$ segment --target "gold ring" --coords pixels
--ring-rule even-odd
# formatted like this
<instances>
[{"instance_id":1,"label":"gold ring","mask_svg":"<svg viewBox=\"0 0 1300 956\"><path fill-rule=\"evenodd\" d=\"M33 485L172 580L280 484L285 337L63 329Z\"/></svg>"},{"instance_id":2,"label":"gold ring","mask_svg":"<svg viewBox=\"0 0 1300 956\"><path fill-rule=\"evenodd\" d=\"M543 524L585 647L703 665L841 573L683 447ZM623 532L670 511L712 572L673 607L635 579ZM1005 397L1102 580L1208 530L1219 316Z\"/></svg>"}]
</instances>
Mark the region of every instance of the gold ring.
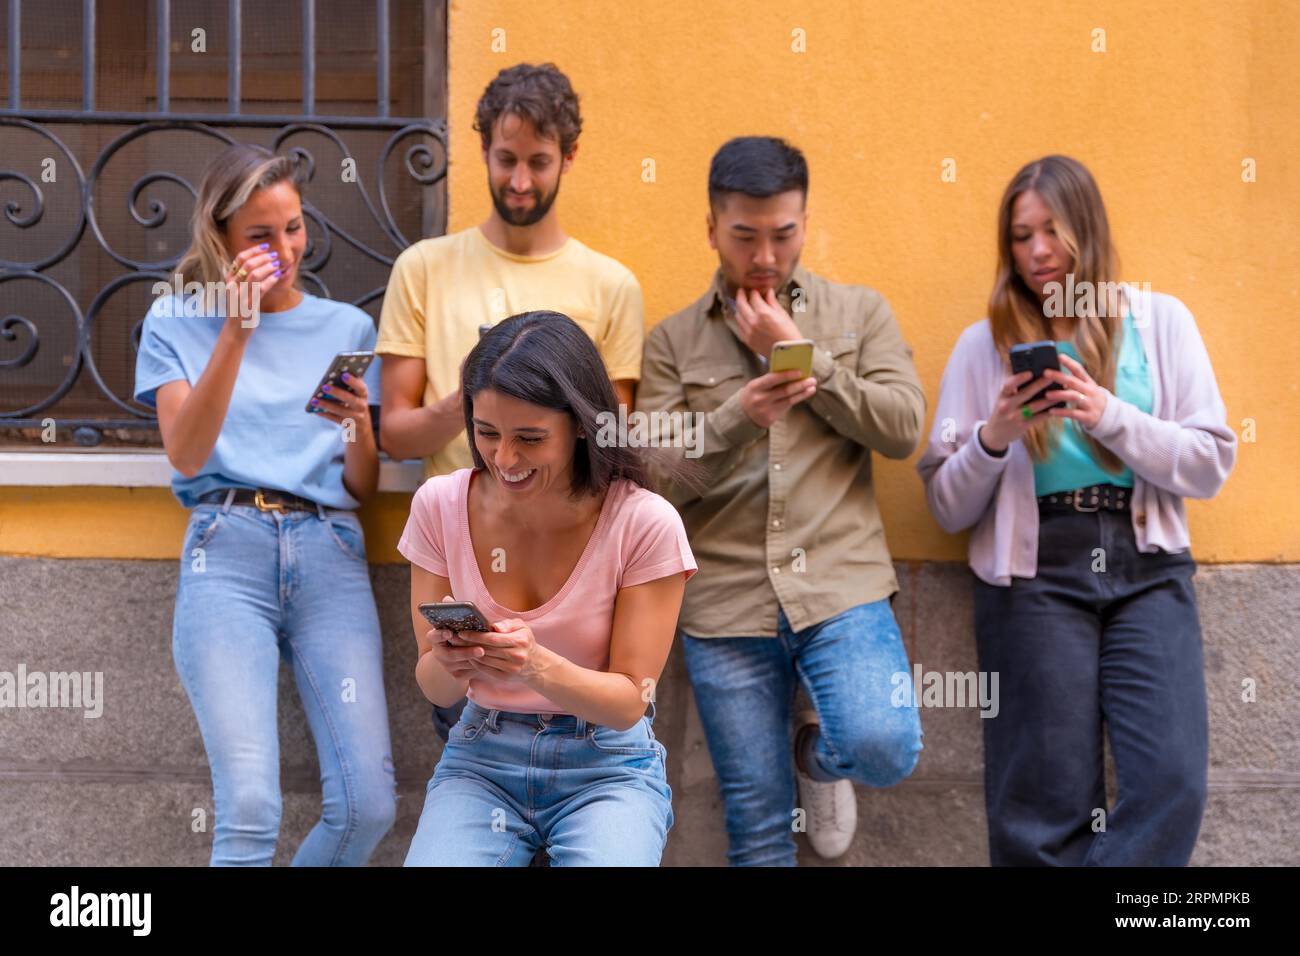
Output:
<instances>
[{"instance_id":1,"label":"gold ring","mask_svg":"<svg viewBox=\"0 0 1300 956\"><path fill-rule=\"evenodd\" d=\"M248 273L241 265L235 274L236 278L242 281L248 277Z\"/></svg>"}]
</instances>

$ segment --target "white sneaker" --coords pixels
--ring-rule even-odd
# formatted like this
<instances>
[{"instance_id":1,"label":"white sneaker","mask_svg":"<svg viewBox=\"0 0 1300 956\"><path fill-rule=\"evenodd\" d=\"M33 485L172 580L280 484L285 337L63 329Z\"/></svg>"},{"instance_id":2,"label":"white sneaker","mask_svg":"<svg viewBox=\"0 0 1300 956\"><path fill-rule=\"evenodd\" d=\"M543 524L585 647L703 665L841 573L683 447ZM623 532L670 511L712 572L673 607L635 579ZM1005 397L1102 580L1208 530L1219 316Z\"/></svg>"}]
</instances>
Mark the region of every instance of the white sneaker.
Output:
<instances>
[{"instance_id":1,"label":"white sneaker","mask_svg":"<svg viewBox=\"0 0 1300 956\"><path fill-rule=\"evenodd\" d=\"M851 781L842 779L831 782L816 781L800 770L797 749L804 727L818 725L818 718L814 710L800 712L795 721L795 764L799 803L804 812L808 842L819 857L829 860L843 855L851 845L856 829L856 799Z\"/></svg>"}]
</instances>

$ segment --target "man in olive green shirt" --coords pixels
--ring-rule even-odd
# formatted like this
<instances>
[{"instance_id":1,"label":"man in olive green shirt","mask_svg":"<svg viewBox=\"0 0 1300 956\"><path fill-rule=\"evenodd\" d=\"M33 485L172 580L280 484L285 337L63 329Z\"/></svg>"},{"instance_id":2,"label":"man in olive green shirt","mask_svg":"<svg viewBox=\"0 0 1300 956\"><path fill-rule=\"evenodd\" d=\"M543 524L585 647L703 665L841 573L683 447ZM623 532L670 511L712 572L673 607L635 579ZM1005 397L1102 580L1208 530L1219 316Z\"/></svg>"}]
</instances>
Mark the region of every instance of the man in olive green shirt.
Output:
<instances>
[{"instance_id":1,"label":"man in olive green shirt","mask_svg":"<svg viewBox=\"0 0 1300 956\"><path fill-rule=\"evenodd\" d=\"M910 675L909 663L889 601L898 588L871 481L871 452L900 460L913 452L921 435L926 402L908 349L886 300L869 288L832 283L798 266L806 224L807 166L800 152L777 138L747 136L726 143L712 159L709 181L709 238L721 264L706 295L652 329L645 346L638 411L691 413L696 424L686 447L698 449L702 481L673 483L662 490L682 513L699 570L688 586L680 620L685 658L725 803L733 865L795 865L794 831L806 829L815 852L828 858L843 854L855 833L856 807L851 781L887 787L910 774L921 748L919 718L910 701L899 707L894 674ZM802 339L813 341L811 373L767 371L774 343ZM797 676L817 709L798 715L792 754L789 728Z\"/></svg>"}]
</instances>

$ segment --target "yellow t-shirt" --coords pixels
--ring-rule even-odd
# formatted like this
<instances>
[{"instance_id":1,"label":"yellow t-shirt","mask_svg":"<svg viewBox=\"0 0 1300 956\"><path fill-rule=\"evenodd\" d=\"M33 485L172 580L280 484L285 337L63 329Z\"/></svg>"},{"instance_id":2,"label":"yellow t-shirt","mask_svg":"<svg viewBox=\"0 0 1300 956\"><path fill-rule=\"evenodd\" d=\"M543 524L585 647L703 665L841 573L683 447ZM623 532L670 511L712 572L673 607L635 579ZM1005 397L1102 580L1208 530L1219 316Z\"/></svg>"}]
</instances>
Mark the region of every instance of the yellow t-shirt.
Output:
<instances>
[{"instance_id":1,"label":"yellow t-shirt","mask_svg":"<svg viewBox=\"0 0 1300 956\"><path fill-rule=\"evenodd\" d=\"M383 304L376 348L377 353L425 358L427 375L424 404L430 404L458 388L460 362L476 343L480 324L495 324L512 315L530 310L549 309L569 316L592 338L604 361L611 380L639 380L645 330L643 298L636 278L628 268L571 237L559 250L544 256L520 256L496 248L476 226L454 234L418 241L401 253L394 264ZM425 462L425 475L446 474L472 465L467 436L462 433Z\"/></svg>"}]
</instances>

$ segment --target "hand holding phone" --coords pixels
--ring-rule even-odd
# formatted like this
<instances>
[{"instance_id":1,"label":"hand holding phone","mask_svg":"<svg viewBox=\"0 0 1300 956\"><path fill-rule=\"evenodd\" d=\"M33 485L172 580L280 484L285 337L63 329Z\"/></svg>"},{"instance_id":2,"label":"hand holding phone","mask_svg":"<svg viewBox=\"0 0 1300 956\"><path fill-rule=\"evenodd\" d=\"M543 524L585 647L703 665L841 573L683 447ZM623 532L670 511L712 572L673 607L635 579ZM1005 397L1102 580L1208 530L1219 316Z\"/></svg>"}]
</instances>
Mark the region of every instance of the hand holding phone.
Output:
<instances>
[{"instance_id":1,"label":"hand holding phone","mask_svg":"<svg viewBox=\"0 0 1300 956\"><path fill-rule=\"evenodd\" d=\"M484 616L472 602L447 602L422 603L418 609L432 627L441 630L451 631L459 637L463 634L471 635L463 639L473 643L473 632L486 632L491 630L491 626Z\"/></svg>"},{"instance_id":2,"label":"hand holding phone","mask_svg":"<svg viewBox=\"0 0 1300 956\"><path fill-rule=\"evenodd\" d=\"M1028 343L1032 348L1018 346L1011 348L1013 373L1001 385L994 406L976 437L986 451L996 456L1002 456L1011 443L1021 439L1031 429L1041 426L1050 416L1040 414L1050 407L1058 407L1065 403L1055 402L1051 396L1045 397L1047 390L1061 387L1042 375L1058 361L1054 343ZM1041 347L1045 345L1051 348L1049 352ZM1038 349L1036 358L1033 349Z\"/></svg>"},{"instance_id":3,"label":"hand holding phone","mask_svg":"<svg viewBox=\"0 0 1300 956\"><path fill-rule=\"evenodd\" d=\"M1032 381L1043 377L1043 373L1049 369L1061 371L1058 353L1054 341L1042 341L1012 346L1009 350L1010 363L1013 373L1032 372ZM1063 388L1059 383L1053 382L1045 386L1044 393ZM1057 408L1065 407L1067 403L1061 402L1049 407Z\"/></svg>"},{"instance_id":4,"label":"hand holding phone","mask_svg":"<svg viewBox=\"0 0 1300 956\"><path fill-rule=\"evenodd\" d=\"M352 378L359 380L363 379L375 356L374 351L352 351L338 353L321 379L306 407L307 413L316 413L316 405L327 401L339 404L329 393L333 390L346 390L347 386L342 377L346 373Z\"/></svg>"}]
</instances>

